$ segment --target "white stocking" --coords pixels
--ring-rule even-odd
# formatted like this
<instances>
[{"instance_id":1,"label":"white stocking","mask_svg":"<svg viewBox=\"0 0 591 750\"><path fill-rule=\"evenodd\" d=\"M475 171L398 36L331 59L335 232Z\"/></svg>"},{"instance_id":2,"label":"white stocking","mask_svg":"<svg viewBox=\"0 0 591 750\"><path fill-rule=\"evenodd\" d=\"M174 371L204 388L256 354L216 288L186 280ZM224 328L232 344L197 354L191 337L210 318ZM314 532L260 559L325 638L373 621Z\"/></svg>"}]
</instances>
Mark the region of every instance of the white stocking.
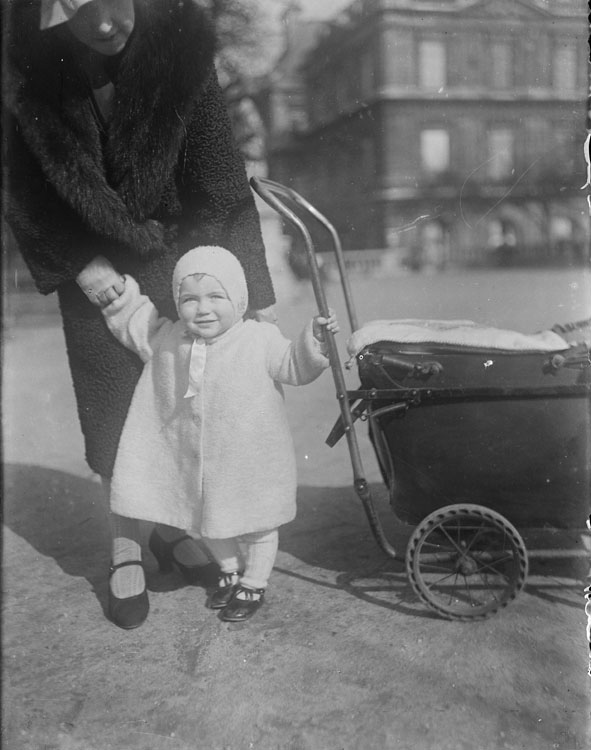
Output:
<instances>
[{"instance_id":1,"label":"white stocking","mask_svg":"<svg viewBox=\"0 0 591 750\"><path fill-rule=\"evenodd\" d=\"M111 561L114 566L123 562L142 559L140 540L140 520L124 517L110 512L109 517L109 524L111 532L111 542L112 546ZM140 594L145 586L145 579L143 569L138 565L126 566L115 571L110 580L111 592L118 598L126 598ZM103 487L109 501L110 482L108 479L102 478Z\"/></svg>"},{"instance_id":2,"label":"white stocking","mask_svg":"<svg viewBox=\"0 0 591 750\"><path fill-rule=\"evenodd\" d=\"M278 548L278 529L248 534L240 536L240 540L246 547L246 562L244 574L241 579L241 583L248 588L257 589L265 589L272 571Z\"/></svg>"},{"instance_id":3,"label":"white stocking","mask_svg":"<svg viewBox=\"0 0 591 750\"><path fill-rule=\"evenodd\" d=\"M236 538L216 539L208 538L204 540L209 550L220 567L222 573L229 573L242 571L244 565L239 545Z\"/></svg>"}]
</instances>

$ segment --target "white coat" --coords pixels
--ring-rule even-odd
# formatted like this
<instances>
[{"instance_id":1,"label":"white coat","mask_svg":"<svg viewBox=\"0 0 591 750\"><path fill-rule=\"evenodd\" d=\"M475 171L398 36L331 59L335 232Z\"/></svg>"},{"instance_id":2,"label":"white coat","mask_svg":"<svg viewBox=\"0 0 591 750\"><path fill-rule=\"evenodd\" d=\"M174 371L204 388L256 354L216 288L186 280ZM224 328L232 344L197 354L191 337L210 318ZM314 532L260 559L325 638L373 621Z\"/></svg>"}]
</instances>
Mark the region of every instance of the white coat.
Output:
<instances>
[{"instance_id":1,"label":"white coat","mask_svg":"<svg viewBox=\"0 0 591 750\"><path fill-rule=\"evenodd\" d=\"M273 324L241 320L213 342L206 343L186 333L183 323L160 318L150 299L140 294L136 281L127 276L125 293L103 311L108 327L122 343L141 357L145 364L133 398L119 444L111 487L111 510L117 514L174 526L210 538L226 538L275 528L295 518L296 476L295 455L285 409L282 384L301 385L313 381L329 364L323 345L314 338L310 322L295 342L287 340ZM188 396L190 357L204 361L203 377L192 383Z\"/></svg>"}]
</instances>

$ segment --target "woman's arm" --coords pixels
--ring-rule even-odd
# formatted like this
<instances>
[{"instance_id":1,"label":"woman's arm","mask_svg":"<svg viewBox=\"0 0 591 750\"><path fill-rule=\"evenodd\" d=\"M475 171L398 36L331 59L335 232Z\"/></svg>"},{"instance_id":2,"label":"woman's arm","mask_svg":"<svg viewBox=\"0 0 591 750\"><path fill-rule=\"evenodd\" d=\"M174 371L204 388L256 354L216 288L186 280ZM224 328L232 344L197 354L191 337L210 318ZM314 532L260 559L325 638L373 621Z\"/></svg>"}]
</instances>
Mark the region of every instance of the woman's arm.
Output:
<instances>
[{"instance_id":1,"label":"woman's arm","mask_svg":"<svg viewBox=\"0 0 591 750\"><path fill-rule=\"evenodd\" d=\"M93 259L105 251L104 239L92 234L83 224L71 208L61 200L24 143L16 126L11 129L6 163L7 173L5 199L5 214L21 253L40 292L48 295L63 283L74 280Z\"/></svg>"},{"instance_id":2,"label":"woman's arm","mask_svg":"<svg viewBox=\"0 0 591 750\"><path fill-rule=\"evenodd\" d=\"M106 209L104 217L104 232L97 228L93 230L69 204L59 196L56 189L46 176L25 142L13 116L6 116L6 125L8 145L6 155L5 214L20 251L40 292L48 295L63 284L75 280L97 256L122 259L134 257L148 258L163 246L160 237L163 231L160 223L150 220L138 225L131 220L119 198L113 201L115 213L111 216ZM119 226L123 233L113 236L113 226ZM135 244L129 244L125 238L133 239Z\"/></svg>"}]
</instances>

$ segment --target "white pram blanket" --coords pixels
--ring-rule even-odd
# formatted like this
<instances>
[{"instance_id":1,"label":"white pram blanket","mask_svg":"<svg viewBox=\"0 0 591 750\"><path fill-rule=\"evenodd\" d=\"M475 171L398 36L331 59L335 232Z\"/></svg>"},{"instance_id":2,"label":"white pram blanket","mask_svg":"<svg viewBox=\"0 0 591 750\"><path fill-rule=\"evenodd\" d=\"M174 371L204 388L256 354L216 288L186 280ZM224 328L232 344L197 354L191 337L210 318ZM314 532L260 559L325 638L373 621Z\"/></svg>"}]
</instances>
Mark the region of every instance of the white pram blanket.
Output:
<instances>
[{"instance_id":1,"label":"white pram blanket","mask_svg":"<svg viewBox=\"0 0 591 750\"><path fill-rule=\"evenodd\" d=\"M377 320L369 322L353 333L347 343L347 350L353 358L366 346L381 341L412 344L429 343L464 347L522 352L538 352L561 351L569 348L567 341L555 332L548 330L533 334L525 334L514 331L487 327L468 320L440 320L401 319L397 320Z\"/></svg>"}]
</instances>

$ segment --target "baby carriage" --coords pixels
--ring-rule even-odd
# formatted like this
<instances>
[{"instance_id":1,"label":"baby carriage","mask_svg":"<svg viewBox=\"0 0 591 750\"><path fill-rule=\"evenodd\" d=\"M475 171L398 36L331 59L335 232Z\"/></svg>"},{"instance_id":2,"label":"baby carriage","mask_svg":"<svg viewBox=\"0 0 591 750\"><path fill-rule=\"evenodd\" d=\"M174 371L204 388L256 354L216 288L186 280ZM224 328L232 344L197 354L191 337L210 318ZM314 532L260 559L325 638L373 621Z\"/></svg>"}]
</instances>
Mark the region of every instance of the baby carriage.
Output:
<instances>
[{"instance_id":1,"label":"baby carriage","mask_svg":"<svg viewBox=\"0 0 591 750\"><path fill-rule=\"evenodd\" d=\"M328 308L311 236L300 214L318 221L331 236L352 332L348 345L351 362L357 364L360 388L348 390L334 338L328 335L329 356L341 413L326 442L332 446L344 435L347 439L355 487L377 542L389 557L404 561L412 589L427 606L445 618L466 621L484 619L512 602L526 583L529 556L519 529L537 527L580 528L587 518L591 488L591 369L589 321L532 335L481 327L470 321L382 320L359 327L338 234L328 220L294 190L267 179L251 178L253 190L301 233L306 249L314 291L320 314L327 315ZM402 558L387 539L364 474L355 427L356 420L365 420L392 506L398 519L416 525Z\"/></svg>"}]
</instances>

